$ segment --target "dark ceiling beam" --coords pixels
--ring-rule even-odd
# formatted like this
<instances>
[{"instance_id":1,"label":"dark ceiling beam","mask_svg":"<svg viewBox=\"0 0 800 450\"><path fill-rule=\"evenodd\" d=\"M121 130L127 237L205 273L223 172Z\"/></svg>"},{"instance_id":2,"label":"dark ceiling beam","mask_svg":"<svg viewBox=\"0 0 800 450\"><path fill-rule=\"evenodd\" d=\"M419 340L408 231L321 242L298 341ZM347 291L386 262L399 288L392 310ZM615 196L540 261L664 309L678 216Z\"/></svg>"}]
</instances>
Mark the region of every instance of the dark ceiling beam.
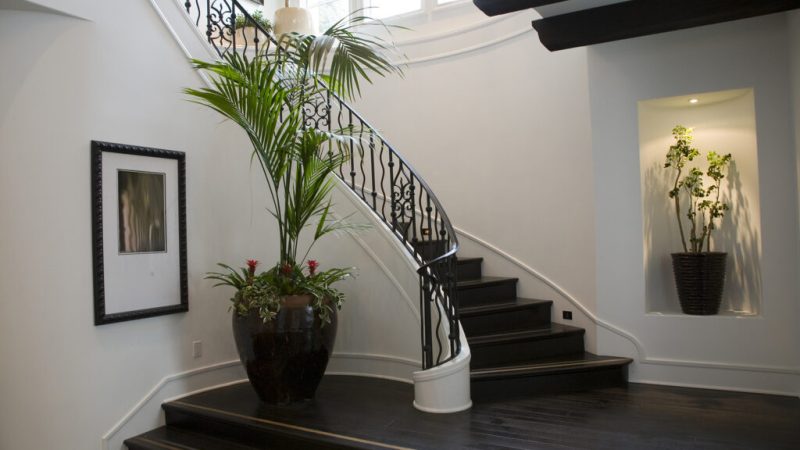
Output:
<instances>
[{"instance_id":1,"label":"dark ceiling beam","mask_svg":"<svg viewBox=\"0 0 800 450\"><path fill-rule=\"evenodd\" d=\"M536 30L543 45L550 50L554 51L689 28L747 18L800 8L800 0L633 0L606 6L583 10L533 21L533 26Z\"/></svg>"},{"instance_id":2,"label":"dark ceiling beam","mask_svg":"<svg viewBox=\"0 0 800 450\"><path fill-rule=\"evenodd\" d=\"M473 3L483 12L489 16L499 15L550 4L562 2L566 0L473 0Z\"/></svg>"}]
</instances>

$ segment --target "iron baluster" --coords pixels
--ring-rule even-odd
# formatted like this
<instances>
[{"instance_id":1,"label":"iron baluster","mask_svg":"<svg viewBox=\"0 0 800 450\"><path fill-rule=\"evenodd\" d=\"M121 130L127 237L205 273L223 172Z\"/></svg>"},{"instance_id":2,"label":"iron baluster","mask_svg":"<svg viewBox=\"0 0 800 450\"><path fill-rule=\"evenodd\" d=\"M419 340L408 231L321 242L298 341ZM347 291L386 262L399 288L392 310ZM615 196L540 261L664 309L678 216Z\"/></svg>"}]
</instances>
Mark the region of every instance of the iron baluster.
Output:
<instances>
[{"instance_id":1,"label":"iron baluster","mask_svg":"<svg viewBox=\"0 0 800 450\"><path fill-rule=\"evenodd\" d=\"M397 233L397 222L396 205L397 201L395 187L394 167L393 152L389 151L389 160L388 164L390 175L389 179L390 191L390 206L391 228L393 232Z\"/></svg>"},{"instance_id":2,"label":"iron baluster","mask_svg":"<svg viewBox=\"0 0 800 450\"><path fill-rule=\"evenodd\" d=\"M380 184L382 201L381 212L380 216L382 216L384 222L386 222L386 214L385 210L386 206L385 176L386 170L383 164L385 147L385 143L380 139L381 145L381 149L379 155L379 160L381 169L381 173Z\"/></svg>"},{"instance_id":3,"label":"iron baluster","mask_svg":"<svg viewBox=\"0 0 800 450\"><path fill-rule=\"evenodd\" d=\"M212 38L211 40L212 30L211 9L211 5L210 0L206 0L206 16L207 20L206 25L206 34L208 42L213 45ZM215 45L214 47L216 51L217 50Z\"/></svg>"},{"instance_id":4,"label":"iron baluster","mask_svg":"<svg viewBox=\"0 0 800 450\"><path fill-rule=\"evenodd\" d=\"M370 131L369 143L370 157L370 171L372 190L371 188L372 209L377 212L377 192L376 188L375 165L375 151L374 134Z\"/></svg>"},{"instance_id":5,"label":"iron baluster","mask_svg":"<svg viewBox=\"0 0 800 450\"><path fill-rule=\"evenodd\" d=\"M236 43L236 13L234 9L229 17L229 24L228 24L230 31L232 46L235 52L237 48ZM244 38L244 33L242 33L242 37Z\"/></svg>"},{"instance_id":6,"label":"iron baluster","mask_svg":"<svg viewBox=\"0 0 800 450\"><path fill-rule=\"evenodd\" d=\"M364 164L365 154L363 147L364 137L363 135L364 125L363 121L360 121L359 134L359 164L361 177L360 190L360 196L364 202L364 203L369 204L367 200L365 192L366 178L366 172L364 168Z\"/></svg>"},{"instance_id":7,"label":"iron baluster","mask_svg":"<svg viewBox=\"0 0 800 450\"><path fill-rule=\"evenodd\" d=\"M351 189L357 193L355 182L355 178L356 174L355 169L355 165L353 149L353 140L351 139L349 143L350 155L350 170L349 174L351 179ZM348 123L350 132L352 133L354 128L353 123L353 114L352 110L349 110L349 119Z\"/></svg>"}]
</instances>

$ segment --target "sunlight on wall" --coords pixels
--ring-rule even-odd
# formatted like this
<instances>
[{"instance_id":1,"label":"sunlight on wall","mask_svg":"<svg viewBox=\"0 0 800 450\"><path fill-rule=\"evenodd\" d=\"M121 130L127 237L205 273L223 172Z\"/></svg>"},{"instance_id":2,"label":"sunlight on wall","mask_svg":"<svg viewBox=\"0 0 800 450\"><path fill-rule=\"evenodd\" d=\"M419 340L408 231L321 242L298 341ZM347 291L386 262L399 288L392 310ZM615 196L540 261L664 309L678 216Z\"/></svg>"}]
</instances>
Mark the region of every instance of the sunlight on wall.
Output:
<instances>
[{"instance_id":1,"label":"sunlight on wall","mask_svg":"<svg viewBox=\"0 0 800 450\"><path fill-rule=\"evenodd\" d=\"M639 119L640 161L644 233L644 259L646 283L646 307L648 312L672 314L680 312L672 271L670 253L679 252L682 248L673 205L667 194L674 184L674 171L663 167L668 148L675 142L670 132L674 126L680 124L694 129L694 145L702 154L686 166L684 173L691 167L707 169L706 154L712 150L722 154L730 153L734 156L728 175L722 183L722 200L730 205L730 209L713 234L712 251L728 252L725 290L720 313L732 315L758 315L761 301L761 252L759 191L754 94L752 89L732 90L640 101L638 105ZM703 186L712 184L707 177ZM685 219L685 211L681 211L681 217Z\"/></svg>"}]
</instances>

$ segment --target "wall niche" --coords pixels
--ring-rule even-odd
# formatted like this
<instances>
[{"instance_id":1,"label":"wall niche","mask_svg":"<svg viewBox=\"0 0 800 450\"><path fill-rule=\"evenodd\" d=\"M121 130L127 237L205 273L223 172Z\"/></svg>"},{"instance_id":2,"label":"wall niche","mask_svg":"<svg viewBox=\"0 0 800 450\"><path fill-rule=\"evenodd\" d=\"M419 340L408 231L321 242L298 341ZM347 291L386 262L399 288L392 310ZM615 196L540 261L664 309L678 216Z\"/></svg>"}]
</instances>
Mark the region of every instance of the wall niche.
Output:
<instances>
[{"instance_id":1,"label":"wall niche","mask_svg":"<svg viewBox=\"0 0 800 450\"><path fill-rule=\"evenodd\" d=\"M762 292L761 261L761 230L754 89L736 89L638 101L641 185L643 220L646 311L652 314L682 314L673 277L670 253L683 251L673 203L668 194L674 183L674 171L664 168L665 158L670 145L674 143L672 129L679 124L695 130L693 146L701 150L701 155L688 164L684 171L696 166L704 172L707 166L706 153L712 150L722 154L732 153L733 161L721 189L721 199L731 206L712 235L712 251L728 252L725 286L720 312L721 316L755 316L759 314ZM686 201L681 204L681 217L686 218ZM711 181L707 176L704 185L709 186Z\"/></svg>"}]
</instances>

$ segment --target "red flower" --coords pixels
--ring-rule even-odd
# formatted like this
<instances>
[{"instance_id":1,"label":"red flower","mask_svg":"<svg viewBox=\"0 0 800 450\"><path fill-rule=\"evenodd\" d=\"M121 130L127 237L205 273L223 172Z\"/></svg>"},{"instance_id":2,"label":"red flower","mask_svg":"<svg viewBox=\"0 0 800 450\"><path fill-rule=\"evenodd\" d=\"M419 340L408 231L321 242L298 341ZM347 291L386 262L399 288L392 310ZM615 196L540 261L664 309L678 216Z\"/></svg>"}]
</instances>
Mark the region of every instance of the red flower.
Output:
<instances>
[{"instance_id":1,"label":"red flower","mask_svg":"<svg viewBox=\"0 0 800 450\"><path fill-rule=\"evenodd\" d=\"M259 261L251 259L247 259L246 263L250 272L253 273L254 273L256 268L259 263Z\"/></svg>"},{"instance_id":2,"label":"red flower","mask_svg":"<svg viewBox=\"0 0 800 450\"><path fill-rule=\"evenodd\" d=\"M292 274L293 270L292 265L288 263L286 263L281 266L281 272L283 275L288 276Z\"/></svg>"},{"instance_id":3,"label":"red flower","mask_svg":"<svg viewBox=\"0 0 800 450\"><path fill-rule=\"evenodd\" d=\"M253 277L254 277L256 268L259 262L257 260L249 259L246 262L248 269L248 281L252 283Z\"/></svg>"},{"instance_id":4,"label":"red flower","mask_svg":"<svg viewBox=\"0 0 800 450\"><path fill-rule=\"evenodd\" d=\"M319 263L315 260L309 260L307 263L309 268L309 272L312 276L315 274L316 270L319 266Z\"/></svg>"}]
</instances>

